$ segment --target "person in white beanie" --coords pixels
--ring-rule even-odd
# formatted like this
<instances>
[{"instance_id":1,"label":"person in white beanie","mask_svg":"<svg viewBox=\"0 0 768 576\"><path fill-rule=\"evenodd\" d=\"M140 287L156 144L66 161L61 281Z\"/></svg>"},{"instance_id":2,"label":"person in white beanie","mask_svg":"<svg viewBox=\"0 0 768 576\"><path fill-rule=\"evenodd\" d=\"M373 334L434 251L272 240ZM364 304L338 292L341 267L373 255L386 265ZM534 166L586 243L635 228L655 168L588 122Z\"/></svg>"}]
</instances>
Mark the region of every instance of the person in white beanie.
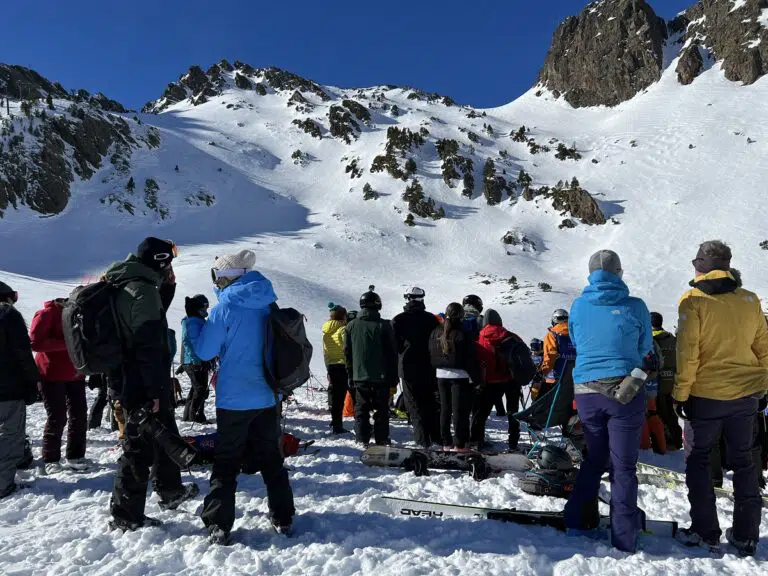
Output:
<instances>
[{"instance_id":1,"label":"person in white beanie","mask_svg":"<svg viewBox=\"0 0 768 576\"><path fill-rule=\"evenodd\" d=\"M189 318L187 326L188 339L196 355L204 362L219 357L219 368L216 392L217 430L218 436L209 493L205 499L202 516L212 543L227 544L235 517L235 502L236 478L240 471L246 452L255 453L266 486L271 522L277 533L290 534L295 511L292 491L279 447L279 420L276 395L265 377L263 364L266 320L277 297L269 280L254 269L256 257L252 251L244 250L239 253L216 257L211 273L219 303L211 310L208 318Z\"/></svg>"}]
</instances>

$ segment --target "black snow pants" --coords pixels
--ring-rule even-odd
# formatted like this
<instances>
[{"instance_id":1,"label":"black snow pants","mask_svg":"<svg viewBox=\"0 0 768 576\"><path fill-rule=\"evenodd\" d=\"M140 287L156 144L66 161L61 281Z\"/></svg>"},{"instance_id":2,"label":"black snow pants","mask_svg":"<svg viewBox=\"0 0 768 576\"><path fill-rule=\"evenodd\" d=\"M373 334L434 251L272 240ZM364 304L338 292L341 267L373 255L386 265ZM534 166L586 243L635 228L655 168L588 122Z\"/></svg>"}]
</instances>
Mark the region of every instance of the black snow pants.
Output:
<instances>
[{"instance_id":1,"label":"black snow pants","mask_svg":"<svg viewBox=\"0 0 768 576\"><path fill-rule=\"evenodd\" d=\"M474 392L474 387L466 377L459 379L438 379L438 386L440 394L441 407L440 412L440 427L443 446L454 446L458 448L465 448L470 436L470 417ZM453 436L451 432L451 424L453 424Z\"/></svg>"},{"instance_id":2,"label":"black snow pants","mask_svg":"<svg viewBox=\"0 0 768 576\"><path fill-rule=\"evenodd\" d=\"M280 450L280 436L277 407L265 409L240 411L217 409L217 438L213 468L210 481L210 492L205 498L202 516L205 526L217 526L226 532L231 532L235 518L235 493L237 485L236 479L247 453L255 457L254 464L260 469L266 488L270 517L281 525L291 524L295 512L293 494Z\"/></svg>"},{"instance_id":3,"label":"black snow pants","mask_svg":"<svg viewBox=\"0 0 768 576\"><path fill-rule=\"evenodd\" d=\"M436 378L432 375L421 378L403 378L402 382L404 398L410 421L414 431L414 440L419 446L428 447L433 443L441 443L441 437L439 423L439 401Z\"/></svg>"},{"instance_id":4,"label":"black snow pants","mask_svg":"<svg viewBox=\"0 0 768 576\"><path fill-rule=\"evenodd\" d=\"M346 394L349 389L347 367L343 364L333 364L327 366L327 371L329 383L328 390L328 394L331 417L331 427L334 432L340 432L343 428L343 411Z\"/></svg>"},{"instance_id":5,"label":"black snow pants","mask_svg":"<svg viewBox=\"0 0 768 576\"><path fill-rule=\"evenodd\" d=\"M387 445L390 441L389 412L389 386L385 383L355 382L355 402L354 406L355 412L355 432L357 440L365 444L369 443L371 438L371 430L370 415L373 411L373 433L376 445Z\"/></svg>"},{"instance_id":6,"label":"black snow pants","mask_svg":"<svg viewBox=\"0 0 768 576\"><path fill-rule=\"evenodd\" d=\"M190 380L190 386L183 413L183 421L190 422L207 423L204 410L205 406L205 402L209 395L209 369L207 364L205 365L185 365L184 370Z\"/></svg>"},{"instance_id":7,"label":"black snow pants","mask_svg":"<svg viewBox=\"0 0 768 576\"><path fill-rule=\"evenodd\" d=\"M133 522L142 522L144 515L148 483L151 469L153 488L160 496L162 500L170 500L183 490L180 469L148 433L142 431L136 423L131 421L130 415L124 410L126 419L125 438L123 445L123 453L118 461L111 503L111 512L114 518L120 518ZM162 394L160 411L155 416L169 431L178 435L178 430L173 410L170 403L170 392Z\"/></svg>"}]
</instances>

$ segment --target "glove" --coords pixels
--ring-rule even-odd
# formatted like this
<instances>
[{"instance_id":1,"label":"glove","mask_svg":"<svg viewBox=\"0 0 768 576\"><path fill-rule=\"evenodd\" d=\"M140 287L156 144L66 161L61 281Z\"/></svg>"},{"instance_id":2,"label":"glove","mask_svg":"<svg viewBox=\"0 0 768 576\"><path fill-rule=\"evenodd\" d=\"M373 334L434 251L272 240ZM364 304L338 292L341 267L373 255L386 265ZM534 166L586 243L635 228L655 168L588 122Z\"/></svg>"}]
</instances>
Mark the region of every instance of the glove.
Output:
<instances>
[{"instance_id":1,"label":"glove","mask_svg":"<svg viewBox=\"0 0 768 576\"><path fill-rule=\"evenodd\" d=\"M687 402L681 402L673 401L673 407L674 411L678 417L686 421L690 419L689 418L687 412Z\"/></svg>"}]
</instances>

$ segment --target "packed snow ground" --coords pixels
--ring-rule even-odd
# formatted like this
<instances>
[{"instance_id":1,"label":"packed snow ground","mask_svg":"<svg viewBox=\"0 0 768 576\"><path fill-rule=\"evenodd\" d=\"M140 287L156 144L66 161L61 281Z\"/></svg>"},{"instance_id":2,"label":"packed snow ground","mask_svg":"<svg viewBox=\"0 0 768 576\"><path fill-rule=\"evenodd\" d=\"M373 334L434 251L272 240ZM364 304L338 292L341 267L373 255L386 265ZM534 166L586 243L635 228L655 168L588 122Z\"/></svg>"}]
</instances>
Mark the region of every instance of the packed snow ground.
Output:
<instances>
[{"instance_id":1,"label":"packed snow ground","mask_svg":"<svg viewBox=\"0 0 768 576\"><path fill-rule=\"evenodd\" d=\"M747 88L725 81L717 64L685 88L676 84L673 59L661 82L617 108L573 110L566 103L532 93L470 122L464 109L407 100L408 91L386 90L386 98L405 112L397 120L377 112L377 129L366 129L350 147L330 137L318 141L289 126L294 113L285 106L289 94L226 93L197 108L181 103L160 116L141 116L142 122L159 127L164 142L159 150L136 152L131 164L137 183L153 176L173 216L168 222L120 214L98 202L109 167L88 182L77 182L69 208L58 217L43 219L27 211L8 211L0 227L0 278L20 290L19 308L28 320L44 300L66 295L77 282L97 276L111 261L124 257L146 233L173 239L182 246L175 266L180 288L169 318L178 328L184 296L202 292L212 298L209 269L216 255L244 248L256 250L259 270L272 280L281 303L305 311L316 351L312 369L323 379L320 329L330 300L354 309L358 296L373 282L384 299L384 316L399 313L404 287L415 284L427 289L427 306L435 312L468 293L476 293L525 339L544 336L552 309L569 306L585 281L587 257L598 248L611 247L622 256L629 288L666 316L673 329L677 297L686 289L697 242L717 236L731 243L747 287L765 295L768 277L761 248L768 198L765 194L768 124L765 108L768 77ZM425 478L362 466L353 440L329 438L324 395L301 390L298 405L287 410L287 429L316 442L322 452L289 460L298 513L295 538L285 541L268 528L263 486L259 477L240 477L236 544L228 548L209 546L196 513L207 488L205 472L193 471L204 492L180 513L161 513L153 496L147 512L166 521L166 527L124 535L107 531L108 503L116 453L116 435L105 430L89 434L88 456L102 466L97 472L37 478L35 485L0 504L0 573L5 574L429 574L741 574L761 572L768 553L768 517L764 511L757 559L715 558L667 540L647 539L644 551L631 557L592 541L566 538L553 530L465 520L400 519L368 512L370 499L387 494L453 503L559 510L563 501L523 495L512 474L477 483L459 474L438 474ZM508 175L524 167L538 186L577 177L616 223L558 231L561 216L545 203L519 201L489 208L481 195L469 200L443 184L433 146L425 146L416 156L424 192L446 208L447 219L405 228L400 195L405 185L382 173L351 181L338 157L359 157L364 168L383 150L386 122L416 129L434 115L429 131L435 136L467 140L456 125L481 133L481 123L492 123L496 136L483 136L476 149L497 159L501 150L509 151ZM641 504L651 517L689 523L685 491L641 487ZM508 133L525 123L540 144L556 137L583 152L582 162L559 162L550 154L531 156L524 145L512 143ZM539 251L507 253L499 238L508 230L518 230L535 240ZM198 185L217 195L212 208L186 208L183 196ZM38 459L44 416L41 405L29 408L28 428ZM682 469L681 456L657 457L645 453L644 459ZM718 499L722 528L729 526L733 504ZM368 180L383 196L364 203L361 185ZM315 158L301 168L289 156L298 147ZM395 424L392 439L399 443L411 439L405 424ZM501 441L504 421L492 420L491 435ZM505 280L514 274L523 287L512 292ZM226 102L243 101L254 106L229 111ZM552 293L538 291L539 281L553 285ZM316 117L325 110L316 102Z\"/></svg>"}]
</instances>

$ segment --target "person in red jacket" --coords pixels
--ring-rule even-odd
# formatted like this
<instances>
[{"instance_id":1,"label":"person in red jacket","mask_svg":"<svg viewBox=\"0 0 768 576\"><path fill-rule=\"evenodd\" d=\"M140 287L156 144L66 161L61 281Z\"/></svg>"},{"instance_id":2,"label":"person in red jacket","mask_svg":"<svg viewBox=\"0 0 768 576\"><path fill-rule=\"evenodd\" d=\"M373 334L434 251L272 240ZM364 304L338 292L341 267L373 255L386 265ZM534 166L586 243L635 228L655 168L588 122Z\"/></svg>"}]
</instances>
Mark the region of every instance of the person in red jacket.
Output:
<instances>
[{"instance_id":1,"label":"person in red jacket","mask_svg":"<svg viewBox=\"0 0 768 576\"><path fill-rule=\"evenodd\" d=\"M485 373L486 386L478 389L474 401L470 440L473 448L482 449L485 438L485 428L487 420L494 405L505 395L507 400L508 434L508 446L511 451L517 450L520 434L520 424L513 416L518 412L522 384L515 381L509 368L499 352L503 342L510 340L520 340L518 336L504 328L501 317L495 310L489 309L486 313L484 326L481 330L477 344L478 357Z\"/></svg>"},{"instance_id":2,"label":"person in red jacket","mask_svg":"<svg viewBox=\"0 0 768 576\"><path fill-rule=\"evenodd\" d=\"M59 472L64 468L60 462L63 430L67 424L68 430L65 467L77 471L85 471L89 466L84 457L86 446L87 412L84 377L78 374L71 361L65 345L62 324L62 309L66 300L60 299L46 302L43 308L36 313L31 323L30 336L32 349L35 353L35 360L41 376L41 392L47 416L42 445L42 453L46 473L50 474Z\"/></svg>"}]
</instances>

